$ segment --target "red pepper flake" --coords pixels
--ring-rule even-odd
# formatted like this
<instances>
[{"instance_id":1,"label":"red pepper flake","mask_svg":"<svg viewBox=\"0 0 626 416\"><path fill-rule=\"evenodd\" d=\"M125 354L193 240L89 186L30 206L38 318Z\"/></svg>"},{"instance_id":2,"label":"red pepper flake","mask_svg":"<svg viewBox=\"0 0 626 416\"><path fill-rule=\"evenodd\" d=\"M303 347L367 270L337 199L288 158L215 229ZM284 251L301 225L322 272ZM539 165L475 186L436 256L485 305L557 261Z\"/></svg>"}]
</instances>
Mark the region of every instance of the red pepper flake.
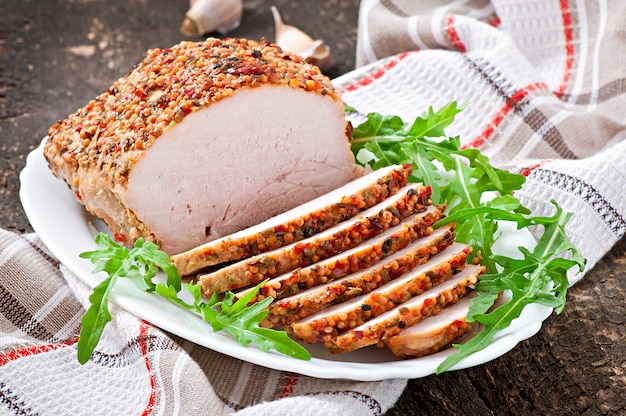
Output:
<instances>
[{"instance_id":1,"label":"red pepper flake","mask_svg":"<svg viewBox=\"0 0 626 416\"><path fill-rule=\"evenodd\" d=\"M451 325L456 326L458 328L462 327L465 323L465 320L461 319L456 319L458 320L453 321Z\"/></svg>"},{"instance_id":2,"label":"red pepper flake","mask_svg":"<svg viewBox=\"0 0 626 416\"><path fill-rule=\"evenodd\" d=\"M128 240L127 239L123 234L115 233L114 232L113 238L115 241L124 244L126 244Z\"/></svg>"},{"instance_id":3,"label":"red pepper flake","mask_svg":"<svg viewBox=\"0 0 626 416\"><path fill-rule=\"evenodd\" d=\"M310 247L310 243L298 243L293 249L293 250L295 254L299 255L305 250Z\"/></svg>"},{"instance_id":4,"label":"red pepper flake","mask_svg":"<svg viewBox=\"0 0 626 416\"><path fill-rule=\"evenodd\" d=\"M244 65L239 69L239 73L243 75L261 75L263 74L263 70L260 66L256 65Z\"/></svg>"},{"instance_id":5,"label":"red pepper flake","mask_svg":"<svg viewBox=\"0 0 626 416\"><path fill-rule=\"evenodd\" d=\"M398 269L390 271L389 275L391 279L394 279L400 276L404 273L405 269L404 267L399 267Z\"/></svg>"},{"instance_id":6,"label":"red pepper flake","mask_svg":"<svg viewBox=\"0 0 626 416\"><path fill-rule=\"evenodd\" d=\"M332 286L329 290L331 293L340 294L342 293L342 288L339 286Z\"/></svg>"}]
</instances>

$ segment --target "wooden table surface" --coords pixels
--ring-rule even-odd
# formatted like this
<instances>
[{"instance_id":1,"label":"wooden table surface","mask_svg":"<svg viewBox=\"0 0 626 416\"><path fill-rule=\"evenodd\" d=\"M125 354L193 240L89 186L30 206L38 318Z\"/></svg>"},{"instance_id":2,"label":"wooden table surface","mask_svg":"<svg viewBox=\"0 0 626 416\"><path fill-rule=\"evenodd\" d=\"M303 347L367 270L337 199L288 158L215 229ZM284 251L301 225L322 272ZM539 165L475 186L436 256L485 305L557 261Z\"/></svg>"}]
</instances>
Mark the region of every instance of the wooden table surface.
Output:
<instances>
[{"instance_id":1,"label":"wooden table surface","mask_svg":"<svg viewBox=\"0 0 626 416\"><path fill-rule=\"evenodd\" d=\"M32 231L19 202L19 173L24 166L26 154L37 146L51 124L64 117L104 90L142 58L146 49L153 47L167 47L186 39L179 31L187 6L187 0L49 0L45 1L2 0L0 7L0 226L19 233ZM626 241L622 240L578 285L570 289L564 313L547 318L539 333L500 358L479 367L409 381L408 386L390 415L609 415L626 414L626 342L624 336L626 277ZM358 0L321 0L313 2L278 0L246 0L244 16L240 28L228 35L274 40L273 19L269 8L272 4L278 7L285 21L326 40L333 50L336 64L326 73L332 78L354 69Z\"/></svg>"}]
</instances>

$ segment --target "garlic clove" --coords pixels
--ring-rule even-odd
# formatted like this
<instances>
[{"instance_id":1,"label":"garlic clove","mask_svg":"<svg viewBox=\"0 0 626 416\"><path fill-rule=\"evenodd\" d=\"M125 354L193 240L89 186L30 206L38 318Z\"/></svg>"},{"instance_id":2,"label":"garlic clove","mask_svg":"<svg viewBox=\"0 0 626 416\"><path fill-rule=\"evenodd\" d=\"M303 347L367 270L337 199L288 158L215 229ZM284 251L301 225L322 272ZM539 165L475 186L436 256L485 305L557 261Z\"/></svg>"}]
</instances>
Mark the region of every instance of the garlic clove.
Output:
<instances>
[{"instance_id":1,"label":"garlic clove","mask_svg":"<svg viewBox=\"0 0 626 416\"><path fill-rule=\"evenodd\" d=\"M331 54L330 49L322 40L316 40L310 45L298 53L304 58L306 62L313 64L319 67L323 72L332 66L333 58Z\"/></svg>"},{"instance_id":2,"label":"garlic clove","mask_svg":"<svg viewBox=\"0 0 626 416\"><path fill-rule=\"evenodd\" d=\"M293 53L296 53L301 50L310 46L314 41L309 35L293 26L287 25L283 22L282 18L278 10L275 6L271 6L271 9L275 23L275 33L276 43L283 49Z\"/></svg>"},{"instance_id":3,"label":"garlic clove","mask_svg":"<svg viewBox=\"0 0 626 416\"><path fill-rule=\"evenodd\" d=\"M186 36L201 36L208 33L217 32L223 35L232 30L239 27L243 13L243 0L190 0L190 6L180 30Z\"/></svg>"},{"instance_id":4,"label":"garlic clove","mask_svg":"<svg viewBox=\"0 0 626 416\"><path fill-rule=\"evenodd\" d=\"M284 23L278 10L275 6L271 6L271 10L275 21L275 43L281 47L282 49L301 56L305 61L318 66L323 71L329 68L332 64L333 60L330 49L322 40L315 40L306 33L295 27Z\"/></svg>"}]
</instances>

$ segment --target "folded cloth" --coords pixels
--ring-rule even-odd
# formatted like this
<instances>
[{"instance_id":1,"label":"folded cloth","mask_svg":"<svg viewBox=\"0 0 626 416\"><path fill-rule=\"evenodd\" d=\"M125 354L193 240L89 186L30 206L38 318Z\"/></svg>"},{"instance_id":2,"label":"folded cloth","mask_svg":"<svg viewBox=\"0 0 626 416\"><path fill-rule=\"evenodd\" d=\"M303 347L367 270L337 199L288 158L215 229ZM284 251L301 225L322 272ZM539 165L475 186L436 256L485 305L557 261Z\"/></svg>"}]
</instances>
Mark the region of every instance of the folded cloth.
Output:
<instances>
[{"instance_id":1,"label":"folded cloth","mask_svg":"<svg viewBox=\"0 0 626 416\"><path fill-rule=\"evenodd\" d=\"M626 107L626 70L621 53L625 6L615 1L609 14L607 1L575 2L564 0L453 1L365 0L361 4L357 50L358 69L335 80L347 104L363 115L372 111L399 115L408 121L431 106L437 108L452 100L468 104L447 133L460 136L464 145L478 147L491 157L493 164L525 174L529 180L517 196L537 214L550 214L552 198L574 215L566 231L592 267L624 233L626 204L621 188L626 172L623 112ZM112 318L93 357L85 366L76 360L77 337L90 290L44 248L36 234L17 235L0 229L0 410L20 414L187 414L218 415L228 413L240 415L381 415L394 404L406 385L406 380L363 382L318 379L272 370L233 359L168 334L112 305ZM581 276L572 276L572 285Z\"/></svg>"}]
</instances>

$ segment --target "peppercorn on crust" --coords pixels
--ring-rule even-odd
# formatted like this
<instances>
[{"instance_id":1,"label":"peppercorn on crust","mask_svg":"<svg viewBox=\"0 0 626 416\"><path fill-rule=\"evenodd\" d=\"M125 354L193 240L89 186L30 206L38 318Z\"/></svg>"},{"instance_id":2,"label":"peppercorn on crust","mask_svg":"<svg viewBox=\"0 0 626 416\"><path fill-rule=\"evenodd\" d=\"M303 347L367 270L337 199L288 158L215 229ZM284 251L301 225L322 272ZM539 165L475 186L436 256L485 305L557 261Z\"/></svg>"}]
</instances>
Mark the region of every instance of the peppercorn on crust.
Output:
<instances>
[{"instance_id":1,"label":"peppercorn on crust","mask_svg":"<svg viewBox=\"0 0 626 416\"><path fill-rule=\"evenodd\" d=\"M355 247L373 237L398 224L412 214L428 210L426 204L431 193L431 189L420 184L412 184L404 187L397 193L384 201L354 217L303 240L221 268L211 273L197 275L206 287L211 287L214 291L221 292L235 289L286 273L300 267L304 267L328 258Z\"/></svg>"},{"instance_id":2,"label":"peppercorn on crust","mask_svg":"<svg viewBox=\"0 0 626 416\"><path fill-rule=\"evenodd\" d=\"M475 294L471 293L454 304L447 307L444 313L440 313L404 329L398 335L384 339L384 345L395 355L404 359L415 358L435 353L457 342L475 327L476 322L467 322L466 318L471 304L471 300Z\"/></svg>"},{"instance_id":3,"label":"peppercorn on crust","mask_svg":"<svg viewBox=\"0 0 626 416\"><path fill-rule=\"evenodd\" d=\"M345 353L383 341L387 338L400 334L403 329L411 326L442 311L446 306L456 303L459 299L468 294L478 281L478 277L483 271L482 266L468 265L451 279L439 284L423 294L409 299L395 308L343 333L324 341L324 345L328 348L331 353Z\"/></svg>"},{"instance_id":4,"label":"peppercorn on crust","mask_svg":"<svg viewBox=\"0 0 626 416\"><path fill-rule=\"evenodd\" d=\"M172 262L183 276L196 274L204 268L222 263L244 259L297 242L321 232L359 214L368 209L384 201L405 186L408 177L412 171L411 165L396 165L374 171L326 194L293 209L271 218L261 223L230 235L222 239L216 240L171 257ZM418 203L427 204L430 191L427 187L421 195L426 198Z\"/></svg>"},{"instance_id":5,"label":"peppercorn on crust","mask_svg":"<svg viewBox=\"0 0 626 416\"><path fill-rule=\"evenodd\" d=\"M433 233L432 224L442 217L442 212L434 206L430 206L427 211L410 216L402 223L373 238L365 244L354 248L307 267L299 268L270 280L260 287L251 301L259 301L269 296L279 302L286 297L294 295L309 288L329 282L369 268L424 236L422 243L424 252L432 253L450 244L453 239L453 233L438 232L433 237L429 238ZM235 293L237 297L245 296L251 289ZM279 315L284 313L277 311Z\"/></svg>"},{"instance_id":6,"label":"peppercorn on crust","mask_svg":"<svg viewBox=\"0 0 626 416\"><path fill-rule=\"evenodd\" d=\"M296 303L308 306L303 308L306 312L320 310L325 306L331 306L322 311L311 315L303 319L297 319L292 326L292 332L299 338L308 343L325 341L340 333L358 326L396 307L412 297L420 295L434 286L449 279L465 267L467 256L472 251L468 245L457 243L431 257L418 254L418 258L427 260L405 274L400 266L394 270L399 276L392 279L382 280L384 284L353 288L338 287L321 287L317 290L312 289ZM358 283L359 279L349 279ZM292 299L286 298L284 302Z\"/></svg>"},{"instance_id":7,"label":"peppercorn on crust","mask_svg":"<svg viewBox=\"0 0 626 416\"><path fill-rule=\"evenodd\" d=\"M349 148L350 130L339 95L318 68L266 41L257 42L245 39L209 39L202 42L183 42L170 48L149 50L145 59L108 89L85 106L50 128L44 148L44 154L53 173L67 182L79 201L94 215L104 220L119 241L130 244L139 237L155 242L167 253L176 254L257 223L341 186L361 175Z\"/></svg>"}]
</instances>

